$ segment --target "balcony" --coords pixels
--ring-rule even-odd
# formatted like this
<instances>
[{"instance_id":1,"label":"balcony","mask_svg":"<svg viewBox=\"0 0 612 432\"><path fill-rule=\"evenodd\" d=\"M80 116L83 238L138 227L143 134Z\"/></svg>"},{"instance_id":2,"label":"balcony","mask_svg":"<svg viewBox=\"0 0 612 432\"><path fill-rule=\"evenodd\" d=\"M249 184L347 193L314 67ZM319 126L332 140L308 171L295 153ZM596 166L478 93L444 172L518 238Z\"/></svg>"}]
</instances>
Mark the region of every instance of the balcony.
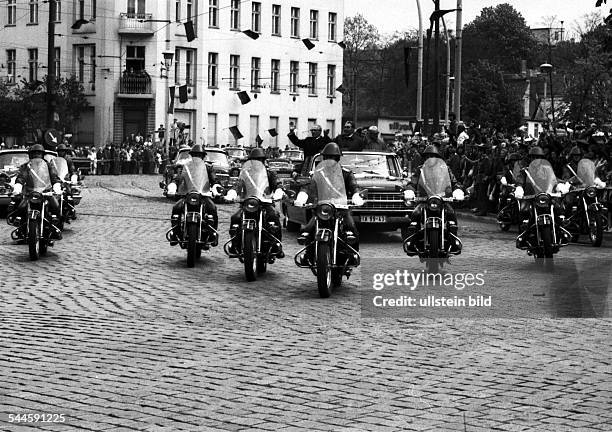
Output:
<instances>
[{"instance_id":1,"label":"balcony","mask_svg":"<svg viewBox=\"0 0 612 432\"><path fill-rule=\"evenodd\" d=\"M151 77L142 73L124 73L120 79L119 92L117 96L120 98L143 99L152 99L154 96L152 92Z\"/></svg>"},{"instance_id":2,"label":"balcony","mask_svg":"<svg viewBox=\"0 0 612 432\"><path fill-rule=\"evenodd\" d=\"M152 20L152 14L148 13L121 13L120 15L119 34L132 35L154 35L153 23L146 20Z\"/></svg>"}]
</instances>

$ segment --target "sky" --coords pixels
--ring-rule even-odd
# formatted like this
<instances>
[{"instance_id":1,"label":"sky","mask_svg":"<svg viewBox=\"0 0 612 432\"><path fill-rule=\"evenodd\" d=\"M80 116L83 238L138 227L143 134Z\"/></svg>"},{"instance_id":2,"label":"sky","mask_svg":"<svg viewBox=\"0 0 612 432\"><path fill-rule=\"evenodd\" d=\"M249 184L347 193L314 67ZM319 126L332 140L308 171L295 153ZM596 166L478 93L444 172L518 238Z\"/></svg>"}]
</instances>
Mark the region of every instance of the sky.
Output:
<instances>
[{"instance_id":1,"label":"sky","mask_svg":"<svg viewBox=\"0 0 612 432\"><path fill-rule=\"evenodd\" d=\"M528 25L533 28L548 26L546 17L556 17L557 25L560 26L560 21L564 21L563 28L572 33L576 22L582 22L583 15L596 12L607 15L612 4L595 7L596 0L509 0L503 1L481 0L462 0L463 25L467 24L480 14L482 8L495 6L501 3L509 3L524 17ZM345 17L361 14L382 33L387 34L414 29L418 29L418 23L417 0L345 0ZM429 25L429 17L434 9L433 0L420 0L424 31ZM440 0L440 9L454 9L457 5L457 0ZM445 15L449 27L455 28L455 12Z\"/></svg>"}]
</instances>

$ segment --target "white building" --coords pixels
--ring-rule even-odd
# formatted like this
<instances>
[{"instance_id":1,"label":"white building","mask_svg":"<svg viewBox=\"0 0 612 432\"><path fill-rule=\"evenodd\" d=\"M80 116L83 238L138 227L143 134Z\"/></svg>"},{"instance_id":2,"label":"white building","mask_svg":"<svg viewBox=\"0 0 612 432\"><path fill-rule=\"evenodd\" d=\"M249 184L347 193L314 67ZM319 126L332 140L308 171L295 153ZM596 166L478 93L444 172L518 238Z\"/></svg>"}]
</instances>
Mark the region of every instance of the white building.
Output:
<instances>
[{"instance_id":1,"label":"white building","mask_svg":"<svg viewBox=\"0 0 612 432\"><path fill-rule=\"evenodd\" d=\"M237 125L244 137L237 142L244 145L254 144L258 134L264 141L263 145L285 145L290 122L296 123L298 135L305 136L311 124L317 122L332 135L339 133L342 109L342 95L334 90L341 84L343 52L339 43L343 38L344 0L263 0L258 2L234 0L174 0L164 1L142 0L59 0L54 43L60 76L75 74L84 86L91 109L83 113L78 130L74 131L78 144L103 145L110 141L119 143L131 133L149 134L176 119L190 125L190 137L195 143L220 144L236 143L228 128ZM33 0L7 0L0 3L0 19L3 25L1 47L3 59L0 77L16 82L22 79L39 79L46 75L48 2ZM174 114L167 114L169 86L175 86ZM188 43L184 23L193 22L196 39ZM184 103L179 102L179 86L187 85L188 100ZM245 90L252 101L243 106L237 94ZM164 53L173 53L172 65L164 70ZM315 46L309 51L302 39L309 39ZM253 30L259 37L253 40L244 30ZM273 139L268 129L276 129L279 135Z\"/></svg>"}]
</instances>

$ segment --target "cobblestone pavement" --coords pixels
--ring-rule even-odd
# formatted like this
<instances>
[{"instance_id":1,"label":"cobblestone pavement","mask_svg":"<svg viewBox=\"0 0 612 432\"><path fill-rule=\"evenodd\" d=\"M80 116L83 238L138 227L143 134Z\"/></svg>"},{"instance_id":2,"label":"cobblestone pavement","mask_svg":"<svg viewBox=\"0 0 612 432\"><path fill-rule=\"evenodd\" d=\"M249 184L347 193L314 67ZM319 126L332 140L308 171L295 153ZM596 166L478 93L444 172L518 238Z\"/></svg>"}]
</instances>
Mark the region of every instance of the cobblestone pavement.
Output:
<instances>
[{"instance_id":1,"label":"cobblestone pavement","mask_svg":"<svg viewBox=\"0 0 612 432\"><path fill-rule=\"evenodd\" d=\"M607 293L598 293L599 306L591 318L566 318L557 309L538 306L550 293L534 288L531 273L519 270L532 263L525 253L515 249L512 234L500 233L495 225L468 218L459 219L465 252L455 260L482 262L494 257L490 265L514 270L511 278L498 280L493 294L520 300L527 310L526 317L475 319L410 317L373 319L362 316L359 277L352 278L328 299L319 299L313 275L294 266L292 256L298 249L294 235L285 233L287 258L269 267L268 273L256 282L246 283L238 261L226 259L220 247L204 253L196 268L186 268L186 252L165 242L171 203L161 198L157 176L87 177L78 219L68 226L64 238L39 262L29 262L26 247L10 242L8 224L0 227L0 258L4 264L0 294L0 430L202 431L215 430L278 430L391 431L395 430L522 431L612 431L612 369L611 365L612 331ZM373 258L408 258L403 256L399 234L363 233L362 250L364 263ZM578 244L562 249L564 257L592 256L603 259L611 254L612 238L607 237L601 250ZM12 414L65 414L63 423L10 422ZM222 237L226 238L231 205L219 205Z\"/></svg>"}]
</instances>

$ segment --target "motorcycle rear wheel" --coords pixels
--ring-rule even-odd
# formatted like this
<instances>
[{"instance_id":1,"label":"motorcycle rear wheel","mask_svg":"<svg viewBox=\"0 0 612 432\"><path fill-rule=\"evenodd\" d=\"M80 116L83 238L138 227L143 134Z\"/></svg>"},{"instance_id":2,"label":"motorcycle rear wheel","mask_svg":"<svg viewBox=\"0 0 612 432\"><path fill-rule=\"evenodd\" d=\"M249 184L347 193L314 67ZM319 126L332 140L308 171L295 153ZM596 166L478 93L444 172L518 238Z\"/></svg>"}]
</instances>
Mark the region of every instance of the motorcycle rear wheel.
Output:
<instances>
[{"instance_id":1,"label":"motorcycle rear wheel","mask_svg":"<svg viewBox=\"0 0 612 432\"><path fill-rule=\"evenodd\" d=\"M244 262L245 274L247 281L255 281L257 277L257 242L253 231L249 231L244 233L244 241L243 246Z\"/></svg>"},{"instance_id":2,"label":"motorcycle rear wheel","mask_svg":"<svg viewBox=\"0 0 612 432\"><path fill-rule=\"evenodd\" d=\"M321 298L326 298L330 297L332 289L332 269L330 268L331 258L331 254L329 244L321 242L317 246L316 262L317 266L317 283L319 294Z\"/></svg>"},{"instance_id":3,"label":"motorcycle rear wheel","mask_svg":"<svg viewBox=\"0 0 612 432\"><path fill-rule=\"evenodd\" d=\"M187 246L187 267L194 267L197 253L198 246L197 241L199 228L197 224L193 223L187 226L188 245Z\"/></svg>"},{"instance_id":4,"label":"motorcycle rear wheel","mask_svg":"<svg viewBox=\"0 0 612 432\"><path fill-rule=\"evenodd\" d=\"M28 221L28 239L29 254L30 260L35 261L39 259L40 253L40 245L38 231L39 233L39 221L32 219Z\"/></svg>"}]
</instances>

